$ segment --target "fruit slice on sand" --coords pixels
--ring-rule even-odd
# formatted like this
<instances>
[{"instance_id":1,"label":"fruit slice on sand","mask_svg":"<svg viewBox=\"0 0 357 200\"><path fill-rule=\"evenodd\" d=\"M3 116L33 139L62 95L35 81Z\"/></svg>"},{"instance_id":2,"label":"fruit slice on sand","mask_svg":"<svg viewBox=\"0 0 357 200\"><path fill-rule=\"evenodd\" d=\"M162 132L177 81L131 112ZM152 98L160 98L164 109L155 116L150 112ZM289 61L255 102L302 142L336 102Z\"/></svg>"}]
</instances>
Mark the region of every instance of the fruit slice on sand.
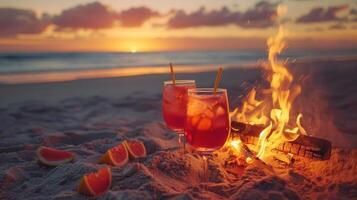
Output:
<instances>
[{"instance_id":1,"label":"fruit slice on sand","mask_svg":"<svg viewBox=\"0 0 357 200\"><path fill-rule=\"evenodd\" d=\"M115 166L121 166L125 165L128 161L129 156L126 147L123 143L120 144L108 150L98 161L99 164L107 164Z\"/></svg>"},{"instance_id":2,"label":"fruit slice on sand","mask_svg":"<svg viewBox=\"0 0 357 200\"><path fill-rule=\"evenodd\" d=\"M42 146L37 149L37 156L40 162L46 165L51 166L56 166L72 161L74 158L74 154L70 152L62 150L58 150L53 148Z\"/></svg>"},{"instance_id":3,"label":"fruit slice on sand","mask_svg":"<svg viewBox=\"0 0 357 200\"><path fill-rule=\"evenodd\" d=\"M110 187L111 186L112 178L111 171L109 167L106 167L99 170L95 173L92 173L84 175L78 187L78 192L85 195L92 196L98 196L105 193Z\"/></svg>"},{"instance_id":4,"label":"fruit slice on sand","mask_svg":"<svg viewBox=\"0 0 357 200\"><path fill-rule=\"evenodd\" d=\"M134 158L141 158L146 157L146 150L144 144L142 142L135 140L128 140L123 142L125 144L130 155L131 156Z\"/></svg>"}]
</instances>

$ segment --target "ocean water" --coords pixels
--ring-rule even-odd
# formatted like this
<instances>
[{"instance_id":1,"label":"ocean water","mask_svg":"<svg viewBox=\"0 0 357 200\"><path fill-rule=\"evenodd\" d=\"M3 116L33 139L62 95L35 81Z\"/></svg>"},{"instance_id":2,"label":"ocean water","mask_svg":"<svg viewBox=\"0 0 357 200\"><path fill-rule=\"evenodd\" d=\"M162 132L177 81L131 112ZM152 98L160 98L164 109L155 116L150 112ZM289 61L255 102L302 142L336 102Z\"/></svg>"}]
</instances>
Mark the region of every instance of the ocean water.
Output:
<instances>
[{"instance_id":1,"label":"ocean water","mask_svg":"<svg viewBox=\"0 0 357 200\"><path fill-rule=\"evenodd\" d=\"M237 66L247 64L255 63L260 60L266 60L267 52L263 50L232 50L228 51L196 51L174 52L123 53L122 52L96 53L80 53L76 52L58 53L49 52L35 53L0 53L0 74L10 74L28 72L50 72L76 70L105 69L114 68L154 67L167 66L170 61L176 66L194 66L198 67L206 65L210 65ZM336 57L348 57L357 55L357 49L353 50L313 51L302 50L286 51L281 55L282 59L316 59Z\"/></svg>"}]
</instances>

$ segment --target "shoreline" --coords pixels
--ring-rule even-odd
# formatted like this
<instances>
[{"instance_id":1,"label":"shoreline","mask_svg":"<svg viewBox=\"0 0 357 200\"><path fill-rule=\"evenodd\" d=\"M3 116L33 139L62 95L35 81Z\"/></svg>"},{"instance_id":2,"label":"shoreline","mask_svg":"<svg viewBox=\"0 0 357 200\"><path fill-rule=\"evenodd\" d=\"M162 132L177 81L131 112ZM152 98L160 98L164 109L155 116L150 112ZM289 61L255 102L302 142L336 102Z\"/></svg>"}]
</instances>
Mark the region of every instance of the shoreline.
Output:
<instances>
[{"instance_id":1,"label":"shoreline","mask_svg":"<svg viewBox=\"0 0 357 200\"><path fill-rule=\"evenodd\" d=\"M126 77L155 74L164 74L168 73L168 66L162 66L160 67L130 67L120 68L96 69L74 70L61 71L45 72L29 72L10 74L0 74L0 84L22 84L41 83L64 82L72 81L76 80L99 79L105 78ZM176 66L175 70L179 73L196 73L214 71L217 67L212 65L207 67L199 66Z\"/></svg>"},{"instance_id":2,"label":"shoreline","mask_svg":"<svg viewBox=\"0 0 357 200\"><path fill-rule=\"evenodd\" d=\"M99 69L66 70L60 71L47 71L31 72L9 73L0 73L0 85L26 84L41 83L66 82L70 81L92 79L123 77L128 77L144 75L164 74L168 73L168 66L139 66L137 67L122 67ZM259 68L262 62L266 62L266 60L259 60L256 62L250 62L238 64L228 64L218 65L214 64L204 65L175 65L175 69L176 73L198 73L215 71L219 65L225 69L232 69ZM336 61L342 61L357 60L357 56L337 56L330 58L295 58L291 60L287 59L286 62L293 64L298 63L300 64L313 62Z\"/></svg>"}]
</instances>

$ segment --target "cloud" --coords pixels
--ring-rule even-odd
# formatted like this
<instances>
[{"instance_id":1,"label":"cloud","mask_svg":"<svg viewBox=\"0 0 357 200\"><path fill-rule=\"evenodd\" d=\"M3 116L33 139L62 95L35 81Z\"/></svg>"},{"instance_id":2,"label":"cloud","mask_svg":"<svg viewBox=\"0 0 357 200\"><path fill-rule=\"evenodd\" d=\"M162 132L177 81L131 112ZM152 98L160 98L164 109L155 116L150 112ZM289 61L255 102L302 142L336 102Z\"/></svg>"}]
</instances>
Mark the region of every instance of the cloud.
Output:
<instances>
[{"instance_id":1,"label":"cloud","mask_svg":"<svg viewBox=\"0 0 357 200\"><path fill-rule=\"evenodd\" d=\"M49 17L46 13L40 18L37 17L35 12L30 10L10 8L0 8L0 37L13 37L19 34L34 34L43 32L49 25Z\"/></svg>"},{"instance_id":2,"label":"cloud","mask_svg":"<svg viewBox=\"0 0 357 200\"><path fill-rule=\"evenodd\" d=\"M186 14L185 11L181 10L176 11L175 15L168 21L168 26L171 28L183 28L201 26L216 26L229 24L234 22L239 16L240 18L240 13L238 12L231 12L228 8L224 7L219 10L213 10L207 13L204 7L201 7L200 9L190 14Z\"/></svg>"},{"instance_id":3,"label":"cloud","mask_svg":"<svg viewBox=\"0 0 357 200\"><path fill-rule=\"evenodd\" d=\"M87 4L83 5L79 5L75 7L64 10L59 15L54 17L53 22L59 29L100 29L111 28L114 24L117 19L117 13L109 8L109 7L97 2Z\"/></svg>"},{"instance_id":4,"label":"cloud","mask_svg":"<svg viewBox=\"0 0 357 200\"><path fill-rule=\"evenodd\" d=\"M339 13L348 9L348 5L340 5L336 6L332 6L325 9L321 7L317 7L312 9L306 14L300 17L296 20L296 22L301 23L311 23L322 22L341 21L346 20L346 18L342 18L337 16L338 14Z\"/></svg>"},{"instance_id":5,"label":"cloud","mask_svg":"<svg viewBox=\"0 0 357 200\"><path fill-rule=\"evenodd\" d=\"M268 27L273 25L277 17L276 8L277 4L273 4L265 1L260 1L262 2L258 2L255 6L254 9L250 9L243 13L239 23L237 23L241 26L245 27L264 28Z\"/></svg>"},{"instance_id":6,"label":"cloud","mask_svg":"<svg viewBox=\"0 0 357 200\"><path fill-rule=\"evenodd\" d=\"M142 25L145 21L155 16L159 16L159 13L152 10L146 7L135 7L119 12L113 10L108 6L102 4L98 2L95 2L87 4L78 6L62 11L62 13L54 18L53 23L60 29L101 29L110 28L120 23L121 26L126 27L138 27Z\"/></svg>"},{"instance_id":7,"label":"cloud","mask_svg":"<svg viewBox=\"0 0 357 200\"><path fill-rule=\"evenodd\" d=\"M126 27L136 27L140 26L147 20L153 17L155 17L161 15L157 12L153 11L150 9L146 7L135 7L122 11L118 14L118 18L119 18L121 22L121 26Z\"/></svg>"},{"instance_id":8,"label":"cloud","mask_svg":"<svg viewBox=\"0 0 357 200\"><path fill-rule=\"evenodd\" d=\"M52 16L43 13L42 17L37 17L35 12L31 10L11 8L0 8L0 37L14 37L19 34L33 34L42 33L48 27L51 25L55 25L55 31L61 31L65 30L74 31L80 29L94 30L111 28L116 26L129 27L139 27L150 18L161 15L157 12L145 7L134 7L118 12L105 5L98 2L93 2L86 4L77 6L63 10L60 14Z\"/></svg>"},{"instance_id":9,"label":"cloud","mask_svg":"<svg viewBox=\"0 0 357 200\"><path fill-rule=\"evenodd\" d=\"M265 1L261 1L256 4L253 8L248 10L244 12L236 11L232 11L226 7L222 7L222 8L218 10L206 11L204 7L202 7L196 11L189 14L182 10L177 10L172 18L168 21L167 26L170 28L185 28L203 26L221 26L230 24L234 24L242 27L253 28L265 28L273 25L276 17L276 4L272 4Z\"/></svg>"}]
</instances>

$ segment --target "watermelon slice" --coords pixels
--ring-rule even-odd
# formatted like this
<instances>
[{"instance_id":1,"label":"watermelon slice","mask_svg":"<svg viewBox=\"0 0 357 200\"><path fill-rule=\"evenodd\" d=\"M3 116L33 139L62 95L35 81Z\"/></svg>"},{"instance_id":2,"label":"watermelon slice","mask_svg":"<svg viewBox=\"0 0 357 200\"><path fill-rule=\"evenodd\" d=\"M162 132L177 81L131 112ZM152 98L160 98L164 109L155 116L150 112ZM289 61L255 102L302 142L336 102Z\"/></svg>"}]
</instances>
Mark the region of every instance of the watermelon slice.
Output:
<instances>
[{"instance_id":1,"label":"watermelon slice","mask_svg":"<svg viewBox=\"0 0 357 200\"><path fill-rule=\"evenodd\" d=\"M128 152L124 144L122 143L108 150L98 161L99 164L103 164L103 163L115 166L121 166L125 165L128 161L129 156L128 153Z\"/></svg>"},{"instance_id":2,"label":"watermelon slice","mask_svg":"<svg viewBox=\"0 0 357 200\"><path fill-rule=\"evenodd\" d=\"M92 196L98 196L105 193L110 187L111 186L112 178L111 171L109 167L106 167L99 170L95 173L92 173L84 175L77 189L78 192L85 195Z\"/></svg>"},{"instance_id":3,"label":"watermelon slice","mask_svg":"<svg viewBox=\"0 0 357 200\"><path fill-rule=\"evenodd\" d=\"M38 148L36 153L39 161L43 164L47 165L48 166L57 166L71 161L75 158L74 154L68 151L60 150L48 147L42 146Z\"/></svg>"},{"instance_id":4,"label":"watermelon slice","mask_svg":"<svg viewBox=\"0 0 357 200\"><path fill-rule=\"evenodd\" d=\"M123 142L125 145L129 153L132 158L141 158L146 157L146 150L144 145L143 142L135 140L127 140Z\"/></svg>"}]
</instances>

